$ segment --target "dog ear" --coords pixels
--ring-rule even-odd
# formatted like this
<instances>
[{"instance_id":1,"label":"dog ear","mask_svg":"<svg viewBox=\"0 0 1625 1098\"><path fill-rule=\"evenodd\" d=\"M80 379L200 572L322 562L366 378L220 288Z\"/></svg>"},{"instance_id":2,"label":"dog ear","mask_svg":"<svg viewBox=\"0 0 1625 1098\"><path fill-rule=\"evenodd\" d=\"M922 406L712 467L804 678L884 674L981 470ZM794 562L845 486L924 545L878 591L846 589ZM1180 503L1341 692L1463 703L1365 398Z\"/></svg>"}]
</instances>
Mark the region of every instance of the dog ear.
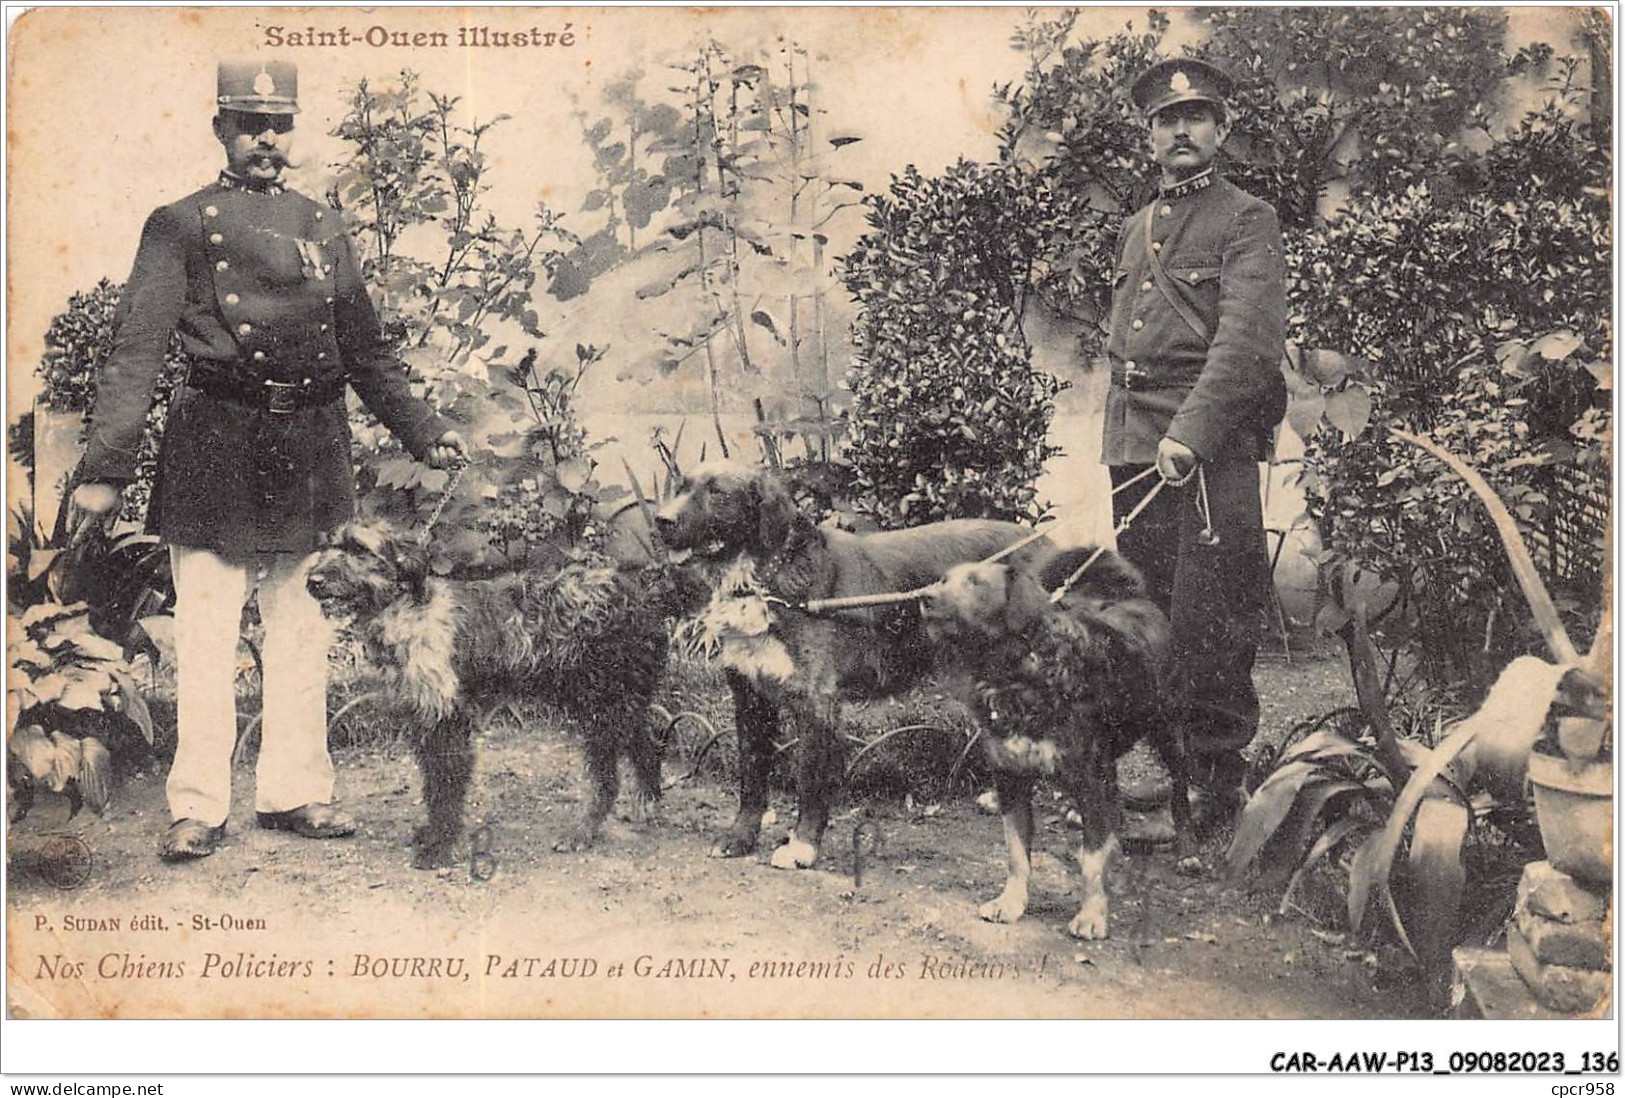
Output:
<instances>
[{"instance_id":1,"label":"dog ear","mask_svg":"<svg viewBox=\"0 0 1625 1098\"><path fill-rule=\"evenodd\" d=\"M416 540L400 540L391 545L389 551L391 562L395 568L398 581L416 602L426 601L428 595L429 555L427 548Z\"/></svg>"},{"instance_id":2,"label":"dog ear","mask_svg":"<svg viewBox=\"0 0 1625 1098\"><path fill-rule=\"evenodd\" d=\"M1042 586L1026 573L1009 564L999 564L999 568L1005 578L1005 622L1007 630L1012 634L1024 632L1031 624L1045 613L1048 597Z\"/></svg>"},{"instance_id":3,"label":"dog ear","mask_svg":"<svg viewBox=\"0 0 1625 1098\"><path fill-rule=\"evenodd\" d=\"M789 537L797 516L795 502L781 481L764 470L752 479L752 487L757 509L757 534L760 546L769 551L780 549Z\"/></svg>"}]
</instances>

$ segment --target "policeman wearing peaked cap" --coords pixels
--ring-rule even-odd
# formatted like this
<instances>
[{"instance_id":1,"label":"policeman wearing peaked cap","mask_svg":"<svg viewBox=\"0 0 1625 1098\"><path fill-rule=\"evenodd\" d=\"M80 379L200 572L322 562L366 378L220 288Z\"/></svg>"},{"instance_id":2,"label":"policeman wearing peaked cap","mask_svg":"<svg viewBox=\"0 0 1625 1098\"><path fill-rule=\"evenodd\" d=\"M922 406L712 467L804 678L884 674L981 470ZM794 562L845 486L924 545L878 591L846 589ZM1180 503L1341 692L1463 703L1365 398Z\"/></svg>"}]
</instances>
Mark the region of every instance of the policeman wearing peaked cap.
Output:
<instances>
[{"instance_id":1,"label":"policeman wearing peaked cap","mask_svg":"<svg viewBox=\"0 0 1625 1098\"><path fill-rule=\"evenodd\" d=\"M1164 485L1155 500L1119 537L1119 549L1142 570L1155 600L1168 612L1174 628L1178 685L1187 710L1187 743L1195 785L1207 793L1208 820L1233 816L1244 770L1240 752L1258 730L1258 700L1251 676L1269 579L1257 462L1266 458L1285 410L1285 388L1280 366L1284 348L1285 296L1280 228L1274 209L1216 174L1215 159L1229 132L1227 105L1234 83L1220 68L1192 57L1156 63L1136 78L1129 93L1146 120L1150 152L1161 173L1157 198L1127 219L1119 236L1107 349L1111 370L1102 453L1116 487L1155 466ZM1150 476L1113 495L1114 512L1120 524L1157 478Z\"/></svg>"},{"instance_id":2,"label":"policeman wearing peaked cap","mask_svg":"<svg viewBox=\"0 0 1625 1098\"><path fill-rule=\"evenodd\" d=\"M296 66L274 60L219 64L214 128L227 164L213 182L149 215L117 313L113 347L100 376L75 502L84 512L110 513L121 488L133 479L143 425L171 338L176 336L187 371L171 400L147 522L168 546L177 598L178 746L166 789L173 822L158 846L166 861L210 855L223 837L230 804L235 662L243 604L256 586L264 635L264 722L255 782L258 825L319 839L351 834L355 823L332 804L334 775L326 743L325 621L304 582L317 542L351 515L354 478L344 391L351 387L414 456L442 466L464 455L462 438L409 391L404 366L390 354L337 212L285 186L297 100Z\"/></svg>"}]
</instances>

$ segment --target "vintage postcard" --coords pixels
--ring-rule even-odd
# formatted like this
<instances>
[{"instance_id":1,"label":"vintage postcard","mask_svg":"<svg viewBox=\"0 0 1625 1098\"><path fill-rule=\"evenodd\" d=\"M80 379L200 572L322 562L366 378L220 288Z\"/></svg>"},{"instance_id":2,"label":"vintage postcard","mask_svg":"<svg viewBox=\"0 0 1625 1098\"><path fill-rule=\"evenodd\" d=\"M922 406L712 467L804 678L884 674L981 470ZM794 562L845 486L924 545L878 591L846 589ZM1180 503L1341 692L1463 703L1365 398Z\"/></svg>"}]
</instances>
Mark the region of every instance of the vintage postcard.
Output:
<instances>
[{"instance_id":1,"label":"vintage postcard","mask_svg":"<svg viewBox=\"0 0 1625 1098\"><path fill-rule=\"evenodd\" d=\"M887 1018L1242 1019L1597 1018L1612 1010L1611 438L1612 14L1587 8L1114 8L38 8L8 26L7 1009L13 1019ZM1555 1035L1524 1070L1601 1070ZM1386 1070L1475 1070L1419 1047ZM1485 498L1437 450L1488 478Z\"/></svg>"}]
</instances>

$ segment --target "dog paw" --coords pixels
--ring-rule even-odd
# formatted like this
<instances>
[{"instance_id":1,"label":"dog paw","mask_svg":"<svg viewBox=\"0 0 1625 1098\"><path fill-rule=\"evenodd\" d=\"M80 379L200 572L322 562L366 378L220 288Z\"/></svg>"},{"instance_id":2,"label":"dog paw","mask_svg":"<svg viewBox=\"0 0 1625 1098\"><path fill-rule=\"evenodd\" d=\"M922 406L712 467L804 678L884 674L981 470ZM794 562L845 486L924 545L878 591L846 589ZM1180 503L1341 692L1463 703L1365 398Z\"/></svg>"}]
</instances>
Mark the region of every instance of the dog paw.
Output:
<instances>
[{"instance_id":1,"label":"dog paw","mask_svg":"<svg viewBox=\"0 0 1625 1098\"><path fill-rule=\"evenodd\" d=\"M981 905L979 909L979 915L982 920L993 923L1008 924L1013 923L1020 919L1024 913L1027 902L1027 895L1024 890L1018 893L1007 888L997 898Z\"/></svg>"},{"instance_id":2,"label":"dog paw","mask_svg":"<svg viewBox=\"0 0 1625 1098\"><path fill-rule=\"evenodd\" d=\"M413 868L421 870L432 870L455 865L459 862L454 853L454 844L448 840L440 842L423 842L418 844L412 860Z\"/></svg>"},{"instance_id":3,"label":"dog paw","mask_svg":"<svg viewBox=\"0 0 1625 1098\"><path fill-rule=\"evenodd\" d=\"M1177 863L1177 871L1186 876L1198 877L1203 875L1205 870L1201 858L1195 855L1188 855L1179 859Z\"/></svg>"},{"instance_id":4,"label":"dog paw","mask_svg":"<svg viewBox=\"0 0 1625 1098\"><path fill-rule=\"evenodd\" d=\"M1108 902L1103 894L1086 900L1075 917L1069 923L1068 932L1072 937L1084 940L1101 940L1109 937L1108 916Z\"/></svg>"},{"instance_id":5,"label":"dog paw","mask_svg":"<svg viewBox=\"0 0 1625 1098\"><path fill-rule=\"evenodd\" d=\"M818 856L818 849L811 844L793 838L774 851L771 860L772 867L779 869L797 869L808 868L814 865Z\"/></svg>"},{"instance_id":6,"label":"dog paw","mask_svg":"<svg viewBox=\"0 0 1625 1098\"><path fill-rule=\"evenodd\" d=\"M750 855L757 849L758 835L754 832L747 834L736 832L728 832L718 838L708 853L711 858L736 858Z\"/></svg>"},{"instance_id":7,"label":"dog paw","mask_svg":"<svg viewBox=\"0 0 1625 1098\"><path fill-rule=\"evenodd\" d=\"M632 798L628 813L628 819L633 823L645 825L652 824L658 821L660 817L661 801L659 794L640 793Z\"/></svg>"},{"instance_id":8,"label":"dog paw","mask_svg":"<svg viewBox=\"0 0 1625 1098\"><path fill-rule=\"evenodd\" d=\"M572 828L559 838L553 845L553 851L564 853L581 852L590 849L595 843L598 837L596 831L582 828Z\"/></svg>"},{"instance_id":9,"label":"dog paw","mask_svg":"<svg viewBox=\"0 0 1625 1098\"><path fill-rule=\"evenodd\" d=\"M448 848L458 840L459 833L441 828L431 824L423 824L414 829L409 843L414 850L426 848Z\"/></svg>"}]
</instances>

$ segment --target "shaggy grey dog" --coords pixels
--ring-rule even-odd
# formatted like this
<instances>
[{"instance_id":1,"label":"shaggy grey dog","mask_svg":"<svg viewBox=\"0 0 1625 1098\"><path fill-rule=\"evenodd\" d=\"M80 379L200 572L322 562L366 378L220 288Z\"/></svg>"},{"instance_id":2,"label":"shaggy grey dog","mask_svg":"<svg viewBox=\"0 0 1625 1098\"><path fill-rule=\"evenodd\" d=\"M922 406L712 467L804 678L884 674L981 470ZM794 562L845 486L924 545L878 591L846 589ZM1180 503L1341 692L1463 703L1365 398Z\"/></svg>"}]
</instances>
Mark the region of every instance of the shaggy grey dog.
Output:
<instances>
[{"instance_id":1,"label":"shaggy grey dog","mask_svg":"<svg viewBox=\"0 0 1625 1098\"><path fill-rule=\"evenodd\" d=\"M573 563L548 576L529 573L458 582L431 576L426 549L384 525L352 523L342 528L311 569L307 585L331 618L349 618L369 660L382 675L397 717L412 730L429 820L416 831L414 864L422 869L448 863L463 828L463 810L474 761L473 737L477 721L494 706L513 699L542 699L581 727L591 790L582 818L555 849L583 849L592 844L618 793L618 757L624 752L633 764L640 815L651 815L660 797L662 748L649 727L648 702L665 668L670 644L664 613L672 585L660 569L619 569L606 561Z\"/></svg>"}]
</instances>

